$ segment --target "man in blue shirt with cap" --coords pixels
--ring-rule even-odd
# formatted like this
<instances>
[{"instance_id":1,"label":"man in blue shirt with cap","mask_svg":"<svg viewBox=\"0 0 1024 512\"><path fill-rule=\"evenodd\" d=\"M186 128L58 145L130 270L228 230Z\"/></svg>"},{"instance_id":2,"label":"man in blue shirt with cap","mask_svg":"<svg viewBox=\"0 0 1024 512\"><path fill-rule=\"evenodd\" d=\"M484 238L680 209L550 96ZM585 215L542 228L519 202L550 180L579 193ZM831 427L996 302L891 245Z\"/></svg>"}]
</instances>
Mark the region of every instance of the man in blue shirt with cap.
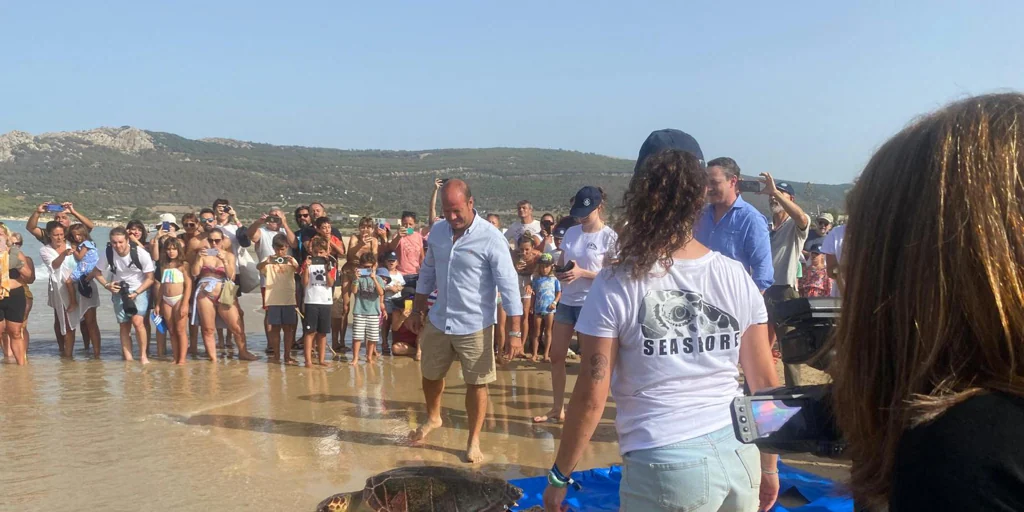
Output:
<instances>
[{"instance_id":1,"label":"man in blue shirt with cap","mask_svg":"<svg viewBox=\"0 0 1024 512\"><path fill-rule=\"evenodd\" d=\"M694 227L694 237L703 245L743 264L752 277L759 290L763 292L772 285L774 271L767 223L763 215L739 196L737 185L741 171L733 159L719 158L708 163L707 170L709 179L706 208ZM704 158L699 145L693 137L679 130L667 129L652 132L641 148L635 171L639 168L645 158L666 149L677 149L686 151L696 156L704 163Z\"/></svg>"}]
</instances>

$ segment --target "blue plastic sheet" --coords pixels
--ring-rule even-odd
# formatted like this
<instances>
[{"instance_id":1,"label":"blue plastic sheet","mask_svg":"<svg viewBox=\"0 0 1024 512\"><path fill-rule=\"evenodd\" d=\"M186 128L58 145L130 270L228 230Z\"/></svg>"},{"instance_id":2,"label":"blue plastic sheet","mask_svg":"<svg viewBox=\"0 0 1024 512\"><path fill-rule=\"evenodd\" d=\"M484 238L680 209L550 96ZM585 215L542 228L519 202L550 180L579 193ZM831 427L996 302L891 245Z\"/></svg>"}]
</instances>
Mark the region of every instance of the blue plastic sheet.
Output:
<instances>
[{"instance_id":1,"label":"blue plastic sheet","mask_svg":"<svg viewBox=\"0 0 1024 512\"><path fill-rule=\"evenodd\" d=\"M786 465L779 462L780 494L793 490L801 494L809 503L800 507L788 508L778 505L772 509L779 512L849 512L853 510L852 499L838 494L836 484L832 481ZM573 512L610 512L619 510L619 483L621 479L621 466L613 466L605 469L600 468L573 473L572 478L580 482L583 488L580 492L569 488L566 502ZM511 483L523 489L524 496L515 510L524 510L536 505L542 505L542 496L547 484L546 476L512 480Z\"/></svg>"}]
</instances>

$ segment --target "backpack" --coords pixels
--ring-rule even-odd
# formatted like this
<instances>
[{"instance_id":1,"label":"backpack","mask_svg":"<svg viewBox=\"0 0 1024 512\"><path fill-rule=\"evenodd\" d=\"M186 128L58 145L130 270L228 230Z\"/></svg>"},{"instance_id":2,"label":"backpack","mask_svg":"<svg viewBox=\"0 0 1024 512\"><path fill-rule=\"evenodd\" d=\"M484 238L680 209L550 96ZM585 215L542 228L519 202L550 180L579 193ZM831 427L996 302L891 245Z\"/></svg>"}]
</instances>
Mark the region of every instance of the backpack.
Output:
<instances>
[{"instance_id":1,"label":"backpack","mask_svg":"<svg viewBox=\"0 0 1024 512\"><path fill-rule=\"evenodd\" d=\"M134 265L141 271L143 267L139 258L138 249L138 245L133 242L129 242L130 246L130 261L129 266ZM113 261L114 255L113 249L109 241L106 248L106 257L111 274L116 275L116 269Z\"/></svg>"}]
</instances>

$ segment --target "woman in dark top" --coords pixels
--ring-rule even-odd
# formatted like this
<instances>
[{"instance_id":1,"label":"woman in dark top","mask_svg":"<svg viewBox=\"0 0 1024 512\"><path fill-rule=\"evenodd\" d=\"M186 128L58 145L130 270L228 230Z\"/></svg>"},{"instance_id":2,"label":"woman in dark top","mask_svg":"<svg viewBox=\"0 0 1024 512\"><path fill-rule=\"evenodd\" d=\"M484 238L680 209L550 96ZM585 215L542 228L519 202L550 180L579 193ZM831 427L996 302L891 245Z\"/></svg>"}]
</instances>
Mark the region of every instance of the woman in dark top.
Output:
<instances>
[{"instance_id":1,"label":"woman in dark top","mask_svg":"<svg viewBox=\"0 0 1024 512\"><path fill-rule=\"evenodd\" d=\"M888 141L872 158L849 197L849 226L843 249L843 313L836 334L834 401L837 417L853 456L850 487L860 506L897 512L905 510L1024 510L1024 363L1024 233L1024 96L1017 93L968 98L918 121Z\"/></svg>"}]
</instances>

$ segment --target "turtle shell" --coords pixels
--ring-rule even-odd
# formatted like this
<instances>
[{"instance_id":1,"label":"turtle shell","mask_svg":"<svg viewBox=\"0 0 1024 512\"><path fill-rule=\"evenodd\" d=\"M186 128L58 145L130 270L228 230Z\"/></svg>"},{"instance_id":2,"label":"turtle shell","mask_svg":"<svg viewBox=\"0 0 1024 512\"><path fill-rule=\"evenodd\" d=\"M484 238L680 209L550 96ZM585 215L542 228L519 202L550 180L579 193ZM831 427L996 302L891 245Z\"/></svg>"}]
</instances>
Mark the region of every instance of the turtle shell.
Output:
<instances>
[{"instance_id":1,"label":"turtle shell","mask_svg":"<svg viewBox=\"0 0 1024 512\"><path fill-rule=\"evenodd\" d=\"M339 493L328 498L319 503L316 509L317 512L355 512L362 501L362 491L356 491L358 492Z\"/></svg>"},{"instance_id":2,"label":"turtle shell","mask_svg":"<svg viewBox=\"0 0 1024 512\"><path fill-rule=\"evenodd\" d=\"M523 496L522 490L501 479L462 469L434 466L415 466L395 469L370 477L363 491L362 500L369 510L376 512L416 512L467 511L494 512L508 510Z\"/></svg>"}]
</instances>

